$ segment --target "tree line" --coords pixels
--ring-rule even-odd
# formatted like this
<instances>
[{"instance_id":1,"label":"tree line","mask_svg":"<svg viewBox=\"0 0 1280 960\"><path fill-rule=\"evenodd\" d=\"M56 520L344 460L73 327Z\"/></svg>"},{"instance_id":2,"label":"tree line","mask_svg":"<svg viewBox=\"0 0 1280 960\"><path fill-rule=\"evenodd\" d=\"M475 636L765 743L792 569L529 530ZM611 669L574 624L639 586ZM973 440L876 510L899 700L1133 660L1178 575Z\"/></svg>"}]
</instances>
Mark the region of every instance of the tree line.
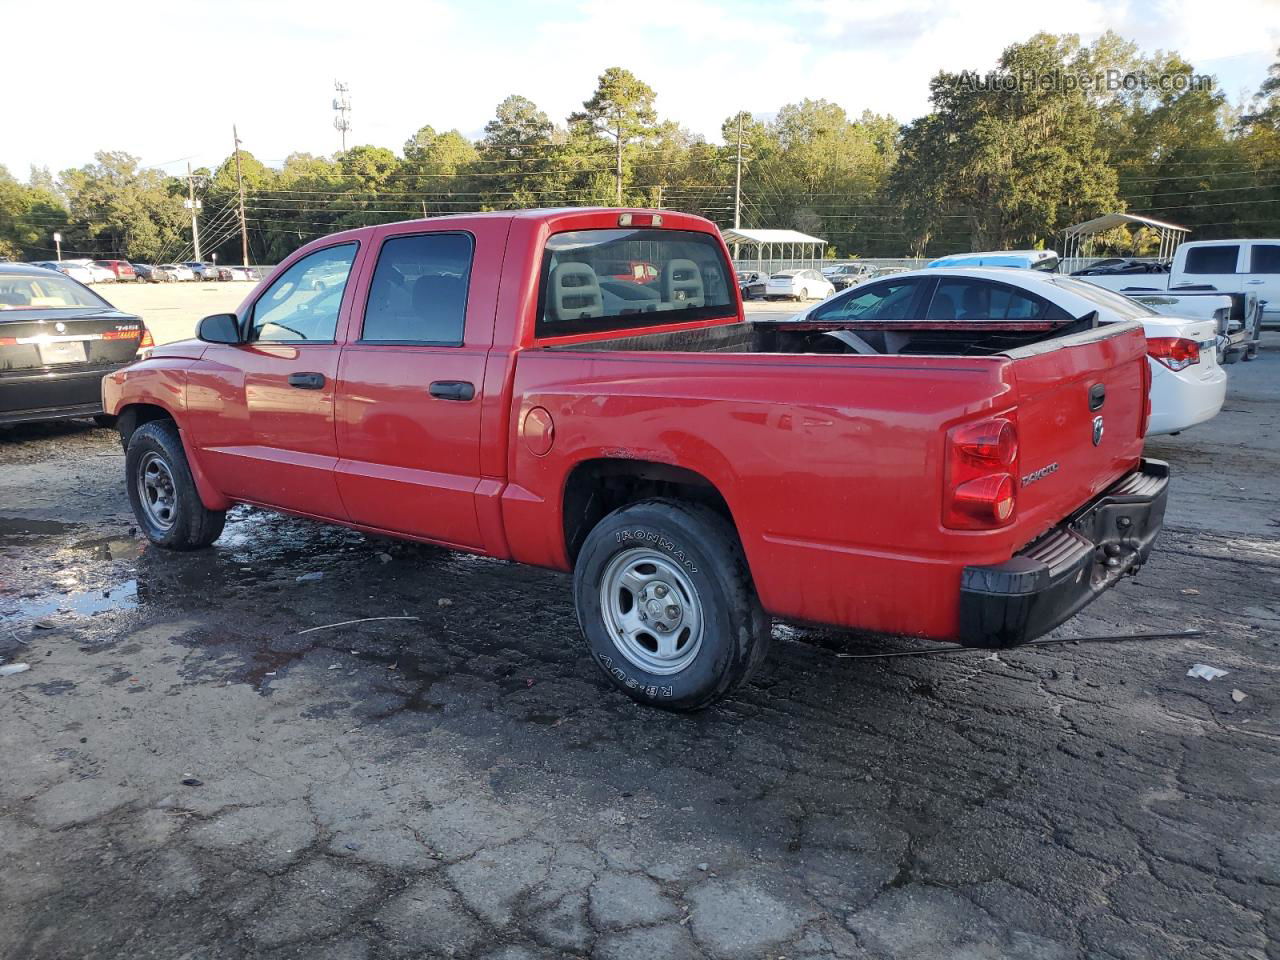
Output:
<instances>
[{"instance_id":1,"label":"tree line","mask_svg":"<svg viewBox=\"0 0 1280 960\"><path fill-rule=\"evenodd\" d=\"M940 72L930 82L930 111L907 125L868 111L855 117L825 98L786 105L767 121L745 111L725 119L718 145L657 114L654 90L624 68L608 68L581 109L558 124L526 97L513 95L501 102L478 140L425 125L396 151L364 144L327 157L295 152L277 169L239 151L251 262L272 264L312 238L345 228L448 213L583 204L655 206L701 214L728 228L735 216L735 173L741 156L741 226L795 229L824 238L837 256L923 256L975 249L1054 247L1066 226L1106 212L1129 210L1190 227L1195 238L1280 235L1280 59L1271 67L1250 104L1233 107L1216 82L1199 82L1190 63L1173 52L1145 53L1112 32L1085 46L1076 35L1039 34L1007 48L986 77ZM54 231L62 234L64 255L163 262L192 256L186 180L146 167L128 153L103 151L91 163L56 174L35 167L24 183L0 166L0 259L50 259ZM241 245L235 156L214 168L195 171L204 256L238 264ZM1152 239L1141 232L1106 237L1109 253L1150 254Z\"/></svg>"}]
</instances>

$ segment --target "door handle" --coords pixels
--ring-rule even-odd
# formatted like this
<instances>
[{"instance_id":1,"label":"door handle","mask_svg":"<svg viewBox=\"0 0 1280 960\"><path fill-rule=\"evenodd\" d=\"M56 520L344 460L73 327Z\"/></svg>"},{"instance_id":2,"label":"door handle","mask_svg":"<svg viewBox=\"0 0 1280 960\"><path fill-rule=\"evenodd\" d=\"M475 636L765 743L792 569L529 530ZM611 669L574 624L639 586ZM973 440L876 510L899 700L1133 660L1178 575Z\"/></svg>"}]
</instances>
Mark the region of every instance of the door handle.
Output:
<instances>
[{"instance_id":1,"label":"door handle","mask_svg":"<svg viewBox=\"0 0 1280 960\"><path fill-rule=\"evenodd\" d=\"M316 372L301 372L288 375L288 384L292 387L302 389L322 389L326 382L323 374Z\"/></svg>"},{"instance_id":2,"label":"door handle","mask_svg":"<svg viewBox=\"0 0 1280 960\"><path fill-rule=\"evenodd\" d=\"M475 387L473 383L466 381L435 381L430 384L429 392L432 397L448 400L469 401L475 397Z\"/></svg>"},{"instance_id":3,"label":"door handle","mask_svg":"<svg viewBox=\"0 0 1280 960\"><path fill-rule=\"evenodd\" d=\"M1095 411L1101 408L1105 402L1106 389L1105 384L1099 383L1095 383L1089 390L1088 395L1089 411Z\"/></svg>"},{"instance_id":4,"label":"door handle","mask_svg":"<svg viewBox=\"0 0 1280 960\"><path fill-rule=\"evenodd\" d=\"M1264 280L1260 279L1252 279L1245 281L1247 284L1254 285L1260 285L1264 283Z\"/></svg>"}]
</instances>

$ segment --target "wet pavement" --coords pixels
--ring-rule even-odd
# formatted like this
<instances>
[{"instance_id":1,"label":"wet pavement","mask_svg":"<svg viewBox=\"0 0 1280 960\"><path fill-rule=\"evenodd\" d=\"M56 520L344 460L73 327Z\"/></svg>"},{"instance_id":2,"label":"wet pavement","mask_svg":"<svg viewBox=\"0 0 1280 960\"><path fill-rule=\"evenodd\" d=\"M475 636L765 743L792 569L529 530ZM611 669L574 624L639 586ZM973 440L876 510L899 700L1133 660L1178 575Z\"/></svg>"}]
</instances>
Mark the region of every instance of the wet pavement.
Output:
<instances>
[{"instance_id":1,"label":"wet pavement","mask_svg":"<svg viewBox=\"0 0 1280 960\"><path fill-rule=\"evenodd\" d=\"M740 694L697 716L673 716L638 706L607 687L583 650L564 576L238 508L212 550L182 555L149 547L132 528L114 435L77 423L0 432L0 657L31 669L0 679L0 957L15 960L82 957L851 958L1280 958L1280 336L1272 334L1260 361L1232 366L1229 406L1214 424L1151 444L1177 471L1168 528L1149 566L1065 626L1059 636L1202 628L1199 639L874 660L837 657L900 648L906 643L778 625L770 661ZM1185 675L1195 662L1230 671L1211 683Z\"/></svg>"}]
</instances>

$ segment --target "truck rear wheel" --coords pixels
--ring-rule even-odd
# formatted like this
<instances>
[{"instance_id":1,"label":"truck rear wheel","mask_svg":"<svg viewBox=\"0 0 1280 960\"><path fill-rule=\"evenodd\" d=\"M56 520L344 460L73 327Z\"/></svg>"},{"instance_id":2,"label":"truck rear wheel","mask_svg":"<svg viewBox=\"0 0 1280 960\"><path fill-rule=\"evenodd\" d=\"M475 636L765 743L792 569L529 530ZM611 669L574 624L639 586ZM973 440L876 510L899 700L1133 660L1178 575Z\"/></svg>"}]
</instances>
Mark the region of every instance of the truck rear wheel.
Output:
<instances>
[{"instance_id":1,"label":"truck rear wheel","mask_svg":"<svg viewBox=\"0 0 1280 960\"><path fill-rule=\"evenodd\" d=\"M695 710L708 706L745 682L767 653L771 624L759 604L738 537L729 522L708 507L671 500L656 499L637 502L612 512L590 532L577 559L574 576L575 598L579 623L595 661L614 685L641 703L674 710Z\"/></svg>"},{"instance_id":2,"label":"truck rear wheel","mask_svg":"<svg viewBox=\"0 0 1280 960\"><path fill-rule=\"evenodd\" d=\"M140 528L153 543L170 549L191 550L209 546L221 535L225 521L225 511L209 511L201 502L190 471L177 426L171 420L154 420L141 425L131 435L126 452L126 484L131 504Z\"/></svg>"}]
</instances>

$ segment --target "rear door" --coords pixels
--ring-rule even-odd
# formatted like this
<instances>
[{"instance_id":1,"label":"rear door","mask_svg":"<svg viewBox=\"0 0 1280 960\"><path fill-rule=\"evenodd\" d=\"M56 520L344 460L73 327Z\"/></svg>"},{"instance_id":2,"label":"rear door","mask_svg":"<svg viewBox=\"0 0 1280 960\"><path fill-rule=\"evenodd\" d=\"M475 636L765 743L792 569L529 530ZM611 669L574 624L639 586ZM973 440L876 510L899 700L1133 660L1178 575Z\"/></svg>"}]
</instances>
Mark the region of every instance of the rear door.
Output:
<instances>
[{"instance_id":1,"label":"rear door","mask_svg":"<svg viewBox=\"0 0 1280 960\"><path fill-rule=\"evenodd\" d=\"M351 520L366 526L474 549L484 548L476 502L481 486L480 453L481 393L487 356L493 337L499 268L506 242L507 222L477 220L465 230L407 231L403 225L381 228L374 234L374 263L342 357L339 377L337 481ZM490 442L505 444L504 436Z\"/></svg>"},{"instance_id":2,"label":"rear door","mask_svg":"<svg viewBox=\"0 0 1280 960\"><path fill-rule=\"evenodd\" d=\"M1142 452L1150 374L1143 328L1136 322L1105 326L1011 351L1019 445L1018 523L1025 533L1024 543L1039 535L1133 468Z\"/></svg>"},{"instance_id":3,"label":"rear door","mask_svg":"<svg viewBox=\"0 0 1280 960\"><path fill-rule=\"evenodd\" d=\"M1280 242L1254 241L1250 244L1248 274L1245 290L1256 292L1261 300L1265 300L1264 313L1273 320L1280 317Z\"/></svg>"}]
</instances>

